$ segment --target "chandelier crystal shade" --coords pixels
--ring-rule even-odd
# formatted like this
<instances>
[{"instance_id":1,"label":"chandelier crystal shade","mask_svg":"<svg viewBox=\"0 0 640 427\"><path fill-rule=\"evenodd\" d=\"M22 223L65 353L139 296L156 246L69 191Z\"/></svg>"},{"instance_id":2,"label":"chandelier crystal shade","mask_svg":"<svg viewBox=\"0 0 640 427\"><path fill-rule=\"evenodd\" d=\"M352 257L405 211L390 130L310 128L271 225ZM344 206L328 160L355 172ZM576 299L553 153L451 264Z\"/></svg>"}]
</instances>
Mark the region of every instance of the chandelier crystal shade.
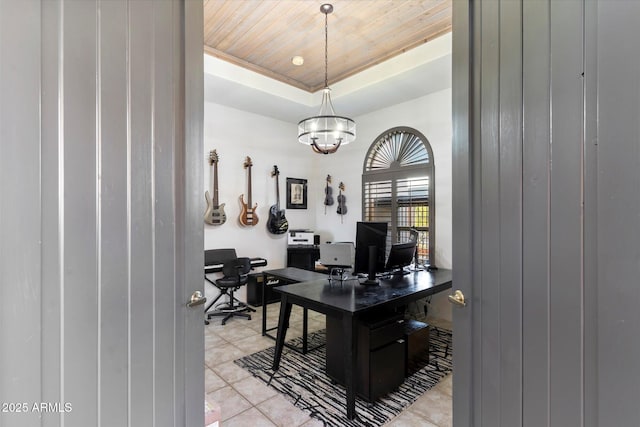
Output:
<instances>
[{"instance_id":1,"label":"chandelier crystal shade","mask_svg":"<svg viewBox=\"0 0 640 427\"><path fill-rule=\"evenodd\" d=\"M303 144L310 145L316 153L328 154L336 152L341 145L345 145L355 140L356 134L356 126L354 121L347 117L336 115L334 109L331 99L330 90L328 86L328 38L327 17L333 10L333 6L329 4L323 4L320 9L325 15L325 88L323 89L322 100L319 113L317 116L310 117L303 120L298 123L298 141Z\"/></svg>"}]
</instances>

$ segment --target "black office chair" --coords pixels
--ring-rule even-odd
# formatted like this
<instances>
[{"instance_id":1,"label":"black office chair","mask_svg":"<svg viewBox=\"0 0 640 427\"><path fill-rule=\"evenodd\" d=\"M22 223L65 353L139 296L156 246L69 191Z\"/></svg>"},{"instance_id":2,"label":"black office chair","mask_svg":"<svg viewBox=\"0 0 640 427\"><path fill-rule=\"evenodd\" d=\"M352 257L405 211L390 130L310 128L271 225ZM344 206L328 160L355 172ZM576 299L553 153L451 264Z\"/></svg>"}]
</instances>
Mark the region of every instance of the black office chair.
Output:
<instances>
[{"instance_id":1,"label":"black office chair","mask_svg":"<svg viewBox=\"0 0 640 427\"><path fill-rule=\"evenodd\" d=\"M414 228L411 228L410 230L409 228L410 240L408 241L413 242L418 242L419 234L418 230Z\"/></svg>"},{"instance_id":2,"label":"black office chair","mask_svg":"<svg viewBox=\"0 0 640 427\"><path fill-rule=\"evenodd\" d=\"M230 318L236 316L251 319L251 315L246 312L255 310L234 296L234 292L247 283L248 278L248 274L251 268L250 259L245 257L238 258L234 249L205 250L205 265L217 265L222 264L222 269L223 277L213 281L208 278L205 271L205 280L212 284L220 290L220 294L206 307L205 312L206 315L205 324L209 324L208 319L215 316L223 316L222 325L225 325ZM224 294L228 296L228 301L224 301L216 304ZM214 310L209 311L213 306Z\"/></svg>"},{"instance_id":3,"label":"black office chair","mask_svg":"<svg viewBox=\"0 0 640 427\"><path fill-rule=\"evenodd\" d=\"M418 244L419 234L418 230L414 228L409 229L410 237L409 241ZM418 252L417 247L414 253L414 267L417 268L419 264L418 263Z\"/></svg>"}]
</instances>

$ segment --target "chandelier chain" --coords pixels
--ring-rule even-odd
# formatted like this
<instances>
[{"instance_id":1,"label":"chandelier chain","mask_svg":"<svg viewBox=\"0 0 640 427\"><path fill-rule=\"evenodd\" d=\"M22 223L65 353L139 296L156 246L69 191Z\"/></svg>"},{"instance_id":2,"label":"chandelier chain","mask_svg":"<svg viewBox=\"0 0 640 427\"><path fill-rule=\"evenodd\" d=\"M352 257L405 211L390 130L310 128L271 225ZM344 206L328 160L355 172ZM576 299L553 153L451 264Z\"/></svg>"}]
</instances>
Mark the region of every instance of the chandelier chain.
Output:
<instances>
[{"instance_id":1,"label":"chandelier chain","mask_svg":"<svg viewBox=\"0 0 640 427\"><path fill-rule=\"evenodd\" d=\"M328 86L328 22L328 13L325 13L325 88L329 87Z\"/></svg>"}]
</instances>

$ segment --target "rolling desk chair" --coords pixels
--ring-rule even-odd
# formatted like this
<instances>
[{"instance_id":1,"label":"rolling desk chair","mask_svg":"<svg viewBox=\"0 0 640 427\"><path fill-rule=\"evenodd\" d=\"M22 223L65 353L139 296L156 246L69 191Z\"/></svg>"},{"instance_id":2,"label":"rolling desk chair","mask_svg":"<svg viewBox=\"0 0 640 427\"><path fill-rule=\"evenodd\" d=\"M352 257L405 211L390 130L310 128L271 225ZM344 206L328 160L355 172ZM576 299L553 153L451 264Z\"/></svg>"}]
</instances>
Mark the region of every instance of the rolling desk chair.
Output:
<instances>
[{"instance_id":1,"label":"rolling desk chair","mask_svg":"<svg viewBox=\"0 0 640 427\"><path fill-rule=\"evenodd\" d=\"M212 281L207 276L207 271L205 268L205 280L212 284L220 290L220 294L206 307L205 312L206 315L205 324L209 324L209 318L216 316L223 316L222 325L226 324L227 320L234 316L247 318L249 321L252 316L246 312L255 310L239 300L234 296L234 292L247 283L248 279L248 274L251 268L251 262L249 258L242 257L238 258L234 249L215 249L205 251L205 265L222 264L222 269L223 277ZM228 295L228 302L222 302L216 305L216 302L224 295ZM213 307L214 311L208 311Z\"/></svg>"},{"instance_id":2,"label":"rolling desk chair","mask_svg":"<svg viewBox=\"0 0 640 427\"><path fill-rule=\"evenodd\" d=\"M410 237L409 242L416 243L416 245L418 245L419 233L417 229L413 228L409 229ZM419 269L418 256L418 251L416 246L416 249L414 253L414 267L417 271Z\"/></svg>"},{"instance_id":3,"label":"rolling desk chair","mask_svg":"<svg viewBox=\"0 0 640 427\"><path fill-rule=\"evenodd\" d=\"M412 227L409 231L410 235L410 242L413 242L418 243L419 233L417 229L413 228Z\"/></svg>"}]
</instances>

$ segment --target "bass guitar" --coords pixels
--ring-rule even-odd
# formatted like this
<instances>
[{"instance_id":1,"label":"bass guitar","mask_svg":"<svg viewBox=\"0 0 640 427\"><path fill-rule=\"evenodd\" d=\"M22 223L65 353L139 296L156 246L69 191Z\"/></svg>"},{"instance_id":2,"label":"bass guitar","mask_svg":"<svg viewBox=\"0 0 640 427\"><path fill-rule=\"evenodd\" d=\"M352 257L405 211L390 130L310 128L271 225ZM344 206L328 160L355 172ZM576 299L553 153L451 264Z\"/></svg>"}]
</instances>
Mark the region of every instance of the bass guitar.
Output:
<instances>
[{"instance_id":1,"label":"bass guitar","mask_svg":"<svg viewBox=\"0 0 640 427\"><path fill-rule=\"evenodd\" d=\"M275 234L283 234L287 232L288 228L288 222L285 216L285 209L280 209L279 188L279 172L278 167L275 164L271 176L276 178L276 195L277 203L270 207L269 218L267 224L267 228L270 233Z\"/></svg>"},{"instance_id":2,"label":"bass guitar","mask_svg":"<svg viewBox=\"0 0 640 427\"><path fill-rule=\"evenodd\" d=\"M252 185L251 180L251 171L252 163L251 159L248 155L244 164L244 168L247 169L248 181L247 203L244 202L244 195L240 195L241 212L239 217L239 221L241 225L246 226L255 226L258 222L258 217L256 213L257 203L252 206L252 194L251 189Z\"/></svg>"},{"instance_id":3,"label":"bass guitar","mask_svg":"<svg viewBox=\"0 0 640 427\"><path fill-rule=\"evenodd\" d=\"M332 194L332 188L329 184L331 183L331 176L329 175L328 174L326 179L325 196L324 202L325 208L325 215L326 213L326 207L334 204L334 200Z\"/></svg>"},{"instance_id":4,"label":"bass guitar","mask_svg":"<svg viewBox=\"0 0 640 427\"><path fill-rule=\"evenodd\" d=\"M221 225L225 223L226 219L226 215L224 211L225 203L219 204L218 193L218 164L219 160L216 149L210 151L209 158L209 162L212 167L212 176L213 198L212 200L208 190L205 193L205 198L207 206L204 216L205 223L212 225Z\"/></svg>"},{"instance_id":5,"label":"bass guitar","mask_svg":"<svg viewBox=\"0 0 640 427\"><path fill-rule=\"evenodd\" d=\"M341 223L342 221L342 216L346 214L347 212L346 201L346 197L342 193L345 189L344 183L340 182L339 187L339 194L337 198L338 203L337 212L341 217Z\"/></svg>"}]
</instances>

